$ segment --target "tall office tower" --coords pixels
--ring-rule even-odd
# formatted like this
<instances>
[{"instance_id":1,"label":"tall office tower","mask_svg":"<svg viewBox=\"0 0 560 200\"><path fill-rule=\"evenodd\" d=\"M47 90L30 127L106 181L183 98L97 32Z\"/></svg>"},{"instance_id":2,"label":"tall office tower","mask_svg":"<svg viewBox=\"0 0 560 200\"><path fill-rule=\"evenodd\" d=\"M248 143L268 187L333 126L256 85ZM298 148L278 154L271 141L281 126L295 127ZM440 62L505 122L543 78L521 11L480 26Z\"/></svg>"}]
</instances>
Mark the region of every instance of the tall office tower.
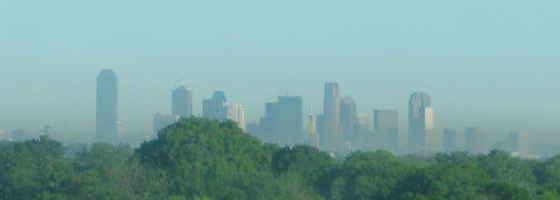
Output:
<instances>
[{"instance_id":1,"label":"tall office tower","mask_svg":"<svg viewBox=\"0 0 560 200\"><path fill-rule=\"evenodd\" d=\"M375 146L373 138L372 139L373 134L370 129L370 126L367 119L366 115L360 113L355 115L357 120L354 124L353 130L354 132L354 138L352 141L352 150L368 150L372 149L372 146Z\"/></svg>"},{"instance_id":2,"label":"tall office tower","mask_svg":"<svg viewBox=\"0 0 560 200\"><path fill-rule=\"evenodd\" d=\"M306 131L304 131L304 137L307 143L308 144L312 146L318 147L319 145L319 136L317 133L317 120L316 116L313 112L313 106L311 103L310 107L310 111L307 124Z\"/></svg>"},{"instance_id":3,"label":"tall office tower","mask_svg":"<svg viewBox=\"0 0 560 200\"><path fill-rule=\"evenodd\" d=\"M321 138L325 136L325 120L324 115L316 115L316 132L319 137L318 147L320 148L324 148L325 145L323 144L325 139Z\"/></svg>"},{"instance_id":4,"label":"tall office tower","mask_svg":"<svg viewBox=\"0 0 560 200\"><path fill-rule=\"evenodd\" d=\"M263 136L261 134L260 126L260 122L261 121L257 120L246 124L245 131L245 132L250 134L262 140L263 140Z\"/></svg>"},{"instance_id":5,"label":"tall office tower","mask_svg":"<svg viewBox=\"0 0 560 200\"><path fill-rule=\"evenodd\" d=\"M486 152L485 137L484 132L483 130L475 127L468 127L465 131L465 150L473 154L487 153Z\"/></svg>"},{"instance_id":6,"label":"tall office tower","mask_svg":"<svg viewBox=\"0 0 560 200\"><path fill-rule=\"evenodd\" d=\"M268 141L276 143L292 145L306 141L303 135L303 122L302 97L296 96L280 96L277 103L265 103L265 117L261 119L260 124L262 132L268 136L264 136Z\"/></svg>"},{"instance_id":7,"label":"tall office tower","mask_svg":"<svg viewBox=\"0 0 560 200\"><path fill-rule=\"evenodd\" d=\"M383 149L394 152L397 150L398 146L398 110L374 110L374 130L377 134L378 146Z\"/></svg>"},{"instance_id":8,"label":"tall office tower","mask_svg":"<svg viewBox=\"0 0 560 200\"><path fill-rule=\"evenodd\" d=\"M191 89L183 83L174 90L172 92L172 110L171 114L174 115L178 115L183 118L187 118L191 116L192 114L192 103L193 93Z\"/></svg>"},{"instance_id":9,"label":"tall office tower","mask_svg":"<svg viewBox=\"0 0 560 200\"><path fill-rule=\"evenodd\" d=\"M358 118L357 120L356 106L353 98L348 96L347 96L340 98L339 102L340 110L339 108L340 116L340 123L341 131L339 135L339 140L343 141L344 142L350 142L352 143L354 141L355 137L354 127L357 122Z\"/></svg>"},{"instance_id":10,"label":"tall office tower","mask_svg":"<svg viewBox=\"0 0 560 200\"><path fill-rule=\"evenodd\" d=\"M43 135L45 136L49 136L49 138L54 139L55 139L55 134L54 129L52 124L46 124L48 125L44 125L43 130Z\"/></svg>"},{"instance_id":11,"label":"tall office tower","mask_svg":"<svg viewBox=\"0 0 560 200\"><path fill-rule=\"evenodd\" d=\"M456 131L449 129L444 129L443 132L443 149L444 153L451 153L459 150L459 148L457 146L457 142Z\"/></svg>"},{"instance_id":12,"label":"tall office tower","mask_svg":"<svg viewBox=\"0 0 560 200\"><path fill-rule=\"evenodd\" d=\"M316 119L317 121L315 114L313 112L313 106L311 103L310 108L310 112L309 114L307 127L306 132L309 133L316 133L317 125Z\"/></svg>"},{"instance_id":13,"label":"tall office tower","mask_svg":"<svg viewBox=\"0 0 560 200\"><path fill-rule=\"evenodd\" d=\"M444 135L442 129L437 129L433 128L425 131L425 140L424 151L427 152L442 152L443 150L443 139Z\"/></svg>"},{"instance_id":14,"label":"tall office tower","mask_svg":"<svg viewBox=\"0 0 560 200\"><path fill-rule=\"evenodd\" d=\"M178 115L165 115L158 114L154 115L153 134L157 136L160 130L161 130L172 124L176 123L179 120L180 116Z\"/></svg>"},{"instance_id":15,"label":"tall office tower","mask_svg":"<svg viewBox=\"0 0 560 200\"><path fill-rule=\"evenodd\" d=\"M36 137L31 131L23 129L16 129L18 130L13 130L11 134L12 141L17 142L22 142L26 140L34 139Z\"/></svg>"},{"instance_id":16,"label":"tall office tower","mask_svg":"<svg viewBox=\"0 0 560 200\"><path fill-rule=\"evenodd\" d=\"M325 128L323 134L324 135L320 135L322 141L321 142L322 149L327 150L325 151L335 152L338 145L339 136L340 128L340 118L339 83L325 83L324 94L324 114L323 114L325 121Z\"/></svg>"},{"instance_id":17,"label":"tall office tower","mask_svg":"<svg viewBox=\"0 0 560 200\"><path fill-rule=\"evenodd\" d=\"M0 140L9 140L10 138L9 134L6 134L8 133L4 130L0 129Z\"/></svg>"},{"instance_id":18,"label":"tall office tower","mask_svg":"<svg viewBox=\"0 0 560 200\"><path fill-rule=\"evenodd\" d=\"M223 91L215 91L211 99L207 99L203 100L203 117L211 119L223 120L227 118L227 101L225 95Z\"/></svg>"},{"instance_id":19,"label":"tall office tower","mask_svg":"<svg viewBox=\"0 0 560 200\"><path fill-rule=\"evenodd\" d=\"M118 94L118 79L116 75L113 70L109 69L103 69L97 77L97 88L96 111L96 142L103 143L116 143L118 135L117 116Z\"/></svg>"},{"instance_id":20,"label":"tall office tower","mask_svg":"<svg viewBox=\"0 0 560 200\"><path fill-rule=\"evenodd\" d=\"M245 130L244 117L244 113L243 108L240 104L234 103L235 104L228 105L227 114L227 119L229 119L236 122L241 129Z\"/></svg>"},{"instance_id":21,"label":"tall office tower","mask_svg":"<svg viewBox=\"0 0 560 200\"><path fill-rule=\"evenodd\" d=\"M408 126L409 130L408 137L408 145L409 153L412 153L421 150L425 149L425 140L426 130L433 129L433 110L431 100L429 94L417 92L412 94L410 98L409 105L409 109Z\"/></svg>"},{"instance_id":22,"label":"tall office tower","mask_svg":"<svg viewBox=\"0 0 560 200\"><path fill-rule=\"evenodd\" d=\"M298 143L302 143L306 140L303 135L303 102L302 97L298 96L279 96L278 99L278 115L276 123L276 132L280 137L280 141L285 144L293 145Z\"/></svg>"},{"instance_id":23,"label":"tall office tower","mask_svg":"<svg viewBox=\"0 0 560 200\"><path fill-rule=\"evenodd\" d=\"M525 131L512 131L509 136L508 139L508 144L509 150L513 153L520 155L528 154L528 143L529 137L527 132Z\"/></svg>"}]
</instances>

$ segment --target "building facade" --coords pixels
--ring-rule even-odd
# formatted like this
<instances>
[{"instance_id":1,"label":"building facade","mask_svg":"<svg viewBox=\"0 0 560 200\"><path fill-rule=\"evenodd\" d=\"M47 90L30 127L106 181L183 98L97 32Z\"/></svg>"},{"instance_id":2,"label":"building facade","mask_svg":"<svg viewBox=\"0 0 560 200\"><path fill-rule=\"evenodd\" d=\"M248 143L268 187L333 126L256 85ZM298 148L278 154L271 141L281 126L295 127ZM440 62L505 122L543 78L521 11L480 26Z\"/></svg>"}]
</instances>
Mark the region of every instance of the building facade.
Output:
<instances>
[{"instance_id":1,"label":"building facade","mask_svg":"<svg viewBox=\"0 0 560 200\"><path fill-rule=\"evenodd\" d=\"M245 130L244 116L244 112L243 108L240 104L234 103L235 104L228 105L227 114L227 119L229 119L236 122L241 129Z\"/></svg>"},{"instance_id":2,"label":"building facade","mask_svg":"<svg viewBox=\"0 0 560 200\"><path fill-rule=\"evenodd\" d=\"M465 131L465 150L473 154L484 154L486 153L486 149L485 134L483 130L479 128L473 127L468 127Z\"/></svg>"},{"instance_id":3,"label":"building facade","mask_svg":"<svg viewBox=\"0 0 560 200\"><path fill-rule=\"evenodd\" d=\"M193 93L189 86L185 86L183 83L182 85L177 87L176 89L172 91L172 110L171 114L173 115L177 115L183 118L187 118L191 116L192 116L192 103Z\"/></svg>"},{"instance_id":4,"label":"building facade","mask_svg":"<svg viewBox=\"0 0 560 200\"><path fill-rule=\"evenodd\" d=\"M223 91L215 91L213 94L211 99L207 99L203 100L203 117L211 119L222 120L226 119L227 117L227 109L228 107L227 100Z\"/></svg>"},{"instance_id":5,"label":"building facade","mask_svg":"<svg viewBox=\"0 0 560 200\"><path fill-rule=\"evenodd\" d=\"M324 108L323 112L324 124L324 128L323 132L320 132L321 144L321 149L331 152L336 152L336 147L338 146L340 127L340 103L339 99L340 95L339 84L331 82L329 83L325 83L324 92Z\"/></svg>"},{"instance_id":6,"label":"building facade","mask_svg":"<svg viewBox=\"0 0 560 200\"><path fill-rule=\"evenodd\" d=\"M398 147L398 110L374 110L374 132L378 135L377 140L378 140L377 144L379 148L387 150L393 152L395 152Z\"/></svg>"},{"instance_id":7,"label":"building facade","mask_svg":"<svg viewBox=\"0 0 560 200\"><path fill-rule=\"evenodd\" d=\"M427 93L418 92L412 94L409 101L408 132L408 149L410 154L417 151L424 150L425 146L425 142L426 130L433 129L433 111L431 99Z\"/></svg>"},{"instance_id":8,"label":"building facade","mask_svg":"<svg viewBox=\"0 0 560 200\"><path fill-rule=\"evenodd\" d=\"M97 142L102 143L117 143L118 139L118 123L117 125L118 117L118 110L117 112L118 104L118 80L117 76L113 70L109 69L103 69L97 77L97 84L96 107L96 133L95 137Z\"/></svg>"}]
</instances>

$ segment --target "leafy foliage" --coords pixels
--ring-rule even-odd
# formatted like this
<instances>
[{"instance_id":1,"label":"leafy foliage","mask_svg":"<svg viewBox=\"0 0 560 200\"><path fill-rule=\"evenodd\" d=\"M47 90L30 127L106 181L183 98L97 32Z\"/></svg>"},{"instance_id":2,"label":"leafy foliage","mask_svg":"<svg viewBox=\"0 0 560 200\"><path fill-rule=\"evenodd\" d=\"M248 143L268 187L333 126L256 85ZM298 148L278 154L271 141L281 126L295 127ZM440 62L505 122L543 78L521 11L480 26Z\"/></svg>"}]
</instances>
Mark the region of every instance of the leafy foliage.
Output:
<instances>
[{"instance_id":1,"label":"leafy foliage","mask_svg":"<svg viewBox=\"0 0 560 200\"><path fill-rule=\"evenodd\" d=\"M542 161L516 159L503 151L493 151L486 155L471 155L466 152L456 152L449 154L438 153L432 156L417 154L397 157L385 151L365 152L360 151L354 152L344 159L335 160L327 153L309 145L280 146L263 142L242 131L234 122L228 121L223 122L191 117L168 127L160 132L157 139L144 143L135 150L126 145L99 144L74 146L72 151L66 151L62 144L47 137L21 142L0 141L0 200L5 199L157 199L176 200L199 199L203 200L218 199L439 199L560 199L560 155ZM64 157L67 152L71 154L68 158Z\"/></svg>"}]
</instances>

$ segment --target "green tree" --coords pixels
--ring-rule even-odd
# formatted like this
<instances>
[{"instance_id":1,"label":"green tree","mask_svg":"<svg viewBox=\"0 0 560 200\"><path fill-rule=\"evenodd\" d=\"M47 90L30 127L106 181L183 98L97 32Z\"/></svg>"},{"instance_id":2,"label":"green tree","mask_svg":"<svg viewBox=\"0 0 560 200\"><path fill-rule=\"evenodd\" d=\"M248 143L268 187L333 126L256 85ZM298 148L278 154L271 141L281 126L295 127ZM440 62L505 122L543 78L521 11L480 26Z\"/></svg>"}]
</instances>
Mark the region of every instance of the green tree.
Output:
<instances>
[{"instance_id":1,"label":"green tree","mask_svg":"<svg viewBox=\"0 0 560 200\"><path fill-rule=\"evenodd\" d=\"M342 199L388 199L390 196L393 189L407 174L411 172L411 167L405 163L400 161L394 156L388 152L380 150L373 152L365 152L359 151L351 153L345 160L342 166L342 174L346 180L342 194Z\"/></svg>"},{"instance_id":2,"label":"green tree","mask_svg":"<svg viewBox=\"0 0 560 200\"><path fill-rule=\"evenodd\" d=\"M187 119L181 119L176 123L160 131L157 139L144 143L135 151L141 162L168 171L171 183L170 193L189 198L196 196L205 196L216 199L293 199L292 193L288 192L285 187L275 180L270 171L271 154L266 154L261 141L242 131L236 123L228 120L223 122L203 118L191 117Z\"/></svg>"},{"instance_id":3,"label":"green tree","mask_svg":"<svg viewBox=\"0 0 560 200\"><path fill-rule=\"evenodd\" d=\"M486 185L490 183L490 179L482 169L472 164L468 163L464 164L460 163L456 164L452 163L453 164L445 164L433 165L429 167L420 169L415 172L410 174L404 179L399 182L398 186L393 191L393 199L429 199L433 200L456 199L484 199L484 190Z\"/></svg>"}]
</instances>

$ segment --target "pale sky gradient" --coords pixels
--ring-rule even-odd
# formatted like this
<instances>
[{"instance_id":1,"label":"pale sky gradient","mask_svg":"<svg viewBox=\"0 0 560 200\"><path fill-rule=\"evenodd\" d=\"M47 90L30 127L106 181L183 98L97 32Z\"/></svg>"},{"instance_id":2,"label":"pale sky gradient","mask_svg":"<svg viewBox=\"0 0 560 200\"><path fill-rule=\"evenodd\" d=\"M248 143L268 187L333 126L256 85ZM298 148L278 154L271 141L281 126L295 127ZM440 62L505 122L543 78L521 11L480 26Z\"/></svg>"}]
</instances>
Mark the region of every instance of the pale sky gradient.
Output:
<instances>
[{"instance_id":1,"label":"pale sky gradient","mask_svg":"<svg viewBox=\"0 0 560 200\"><path fill-rule=\"evenodd\" d=\"M77 138L94 138L96 77L103 68L113 69L119 77L119 119L126 119L125 132L143 132L152 130L154 113L171 113L171 90L180 83L182 76L194 92L194 113L201 113L202 99L210 98L214 90L224 90L229 102L243 104L247 123L264 115L264 102L276 101L278 95L303 95L305 114L312 102L317 113L322 113L324 82L339 82L341 94L353 96L359 112L366 114L372 125L373 109L399 109L401 135L406 135L408 97L415 91L427 92L431 96L435 114L435 127L450 128L463 132L467 126L482 127L495 141L502 140L510 130L526 130L545 141L560 143L560 125L560 1L241 1L54 1L36 1L0 0L0 129L10 130L20 128L39 130L44 124L51 123L59 130L67 122L67 130Z\"/></svg>"}]
</instances>

